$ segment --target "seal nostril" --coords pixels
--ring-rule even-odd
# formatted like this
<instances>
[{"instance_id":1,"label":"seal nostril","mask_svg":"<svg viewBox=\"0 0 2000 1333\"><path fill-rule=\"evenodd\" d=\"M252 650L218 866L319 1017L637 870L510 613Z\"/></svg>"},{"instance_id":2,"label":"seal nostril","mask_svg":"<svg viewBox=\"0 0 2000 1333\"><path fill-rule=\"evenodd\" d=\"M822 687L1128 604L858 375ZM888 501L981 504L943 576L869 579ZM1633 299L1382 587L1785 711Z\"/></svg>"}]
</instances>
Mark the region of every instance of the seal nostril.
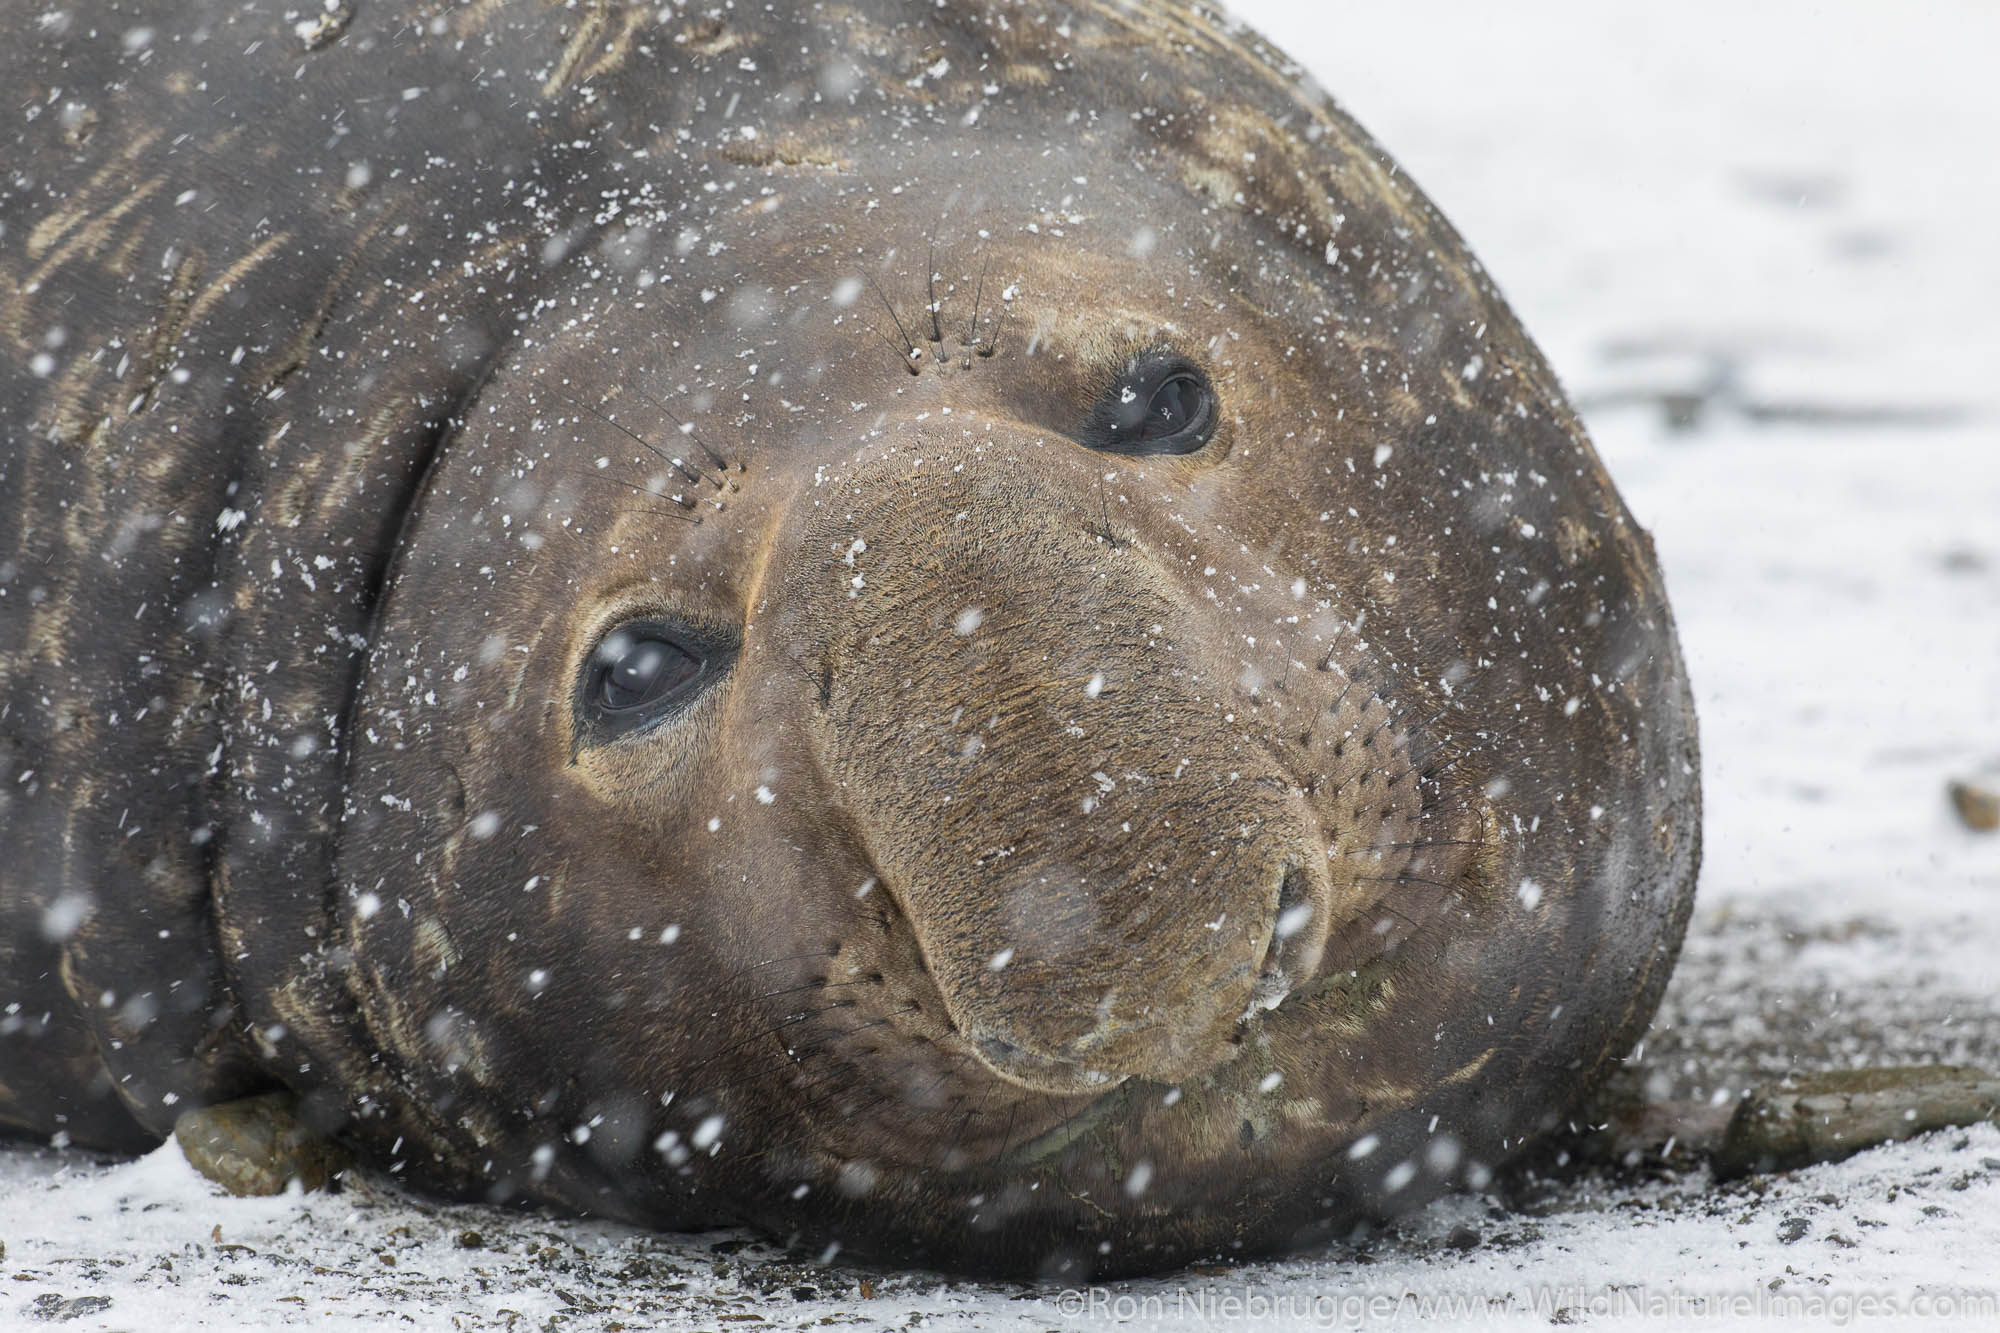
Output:
<instances>
[{"instance_id":1,"label":"seal nostril","mask_svg":"<svg viewBox=\"0 0 2000 1333\"><path fill-rule=\"evenodd\" d=\"M1305 874L1299 865L1287 863L1279 887L1272 934L1253 992L1252 1010L1274 1008L1284 999L1297 979L1298 964L1314 913Z\"/></svg>"},{"instance_id":2,"label":"seal nostril","mask_svg":"<svg viewBox=\"0 0 2000 1333\"><path fill-rule=\"evenodd\" d=\"M1281 881L1275 915L1272 945L1266 959L1266 970L1282 964L1289 943L1304 932L1311 923L1314 909L1310 900L1304 871L1296 864L1287 864Z\"/></svg>"}]
</instances>

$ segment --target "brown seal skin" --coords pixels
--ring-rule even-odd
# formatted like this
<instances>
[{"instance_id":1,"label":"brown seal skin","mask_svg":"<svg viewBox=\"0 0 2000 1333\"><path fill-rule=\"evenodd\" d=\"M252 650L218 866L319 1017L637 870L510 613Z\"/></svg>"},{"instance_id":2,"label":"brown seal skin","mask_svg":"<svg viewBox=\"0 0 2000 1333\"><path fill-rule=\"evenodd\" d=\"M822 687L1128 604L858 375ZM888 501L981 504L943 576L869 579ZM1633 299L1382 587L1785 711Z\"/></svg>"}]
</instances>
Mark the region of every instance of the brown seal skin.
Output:
<instances>
[{"instance_id":1,"label":"brown seal skin","mask_svg":"<svg viewBox=\"0 0 2000 1333\"><path fill-rule=\"evenodd\" d=\"M1076 1277L1307 1246L1486 1175L1578 1098L1644 1029L1677 952L1697 868L1698 780L1692 707L1656 563L1540 357L1462 242L1386 156L1272 49L1200 5L851 4L724 7L358 4L301 24L279 6L18 7L5 16L0 359L0 1127L113 1151L146 1149L188 1108L287 1087L366 1161L451 1195L524 1200L667 1227L736 1223L909 1264Z\"/></svg>"}]
</instances>

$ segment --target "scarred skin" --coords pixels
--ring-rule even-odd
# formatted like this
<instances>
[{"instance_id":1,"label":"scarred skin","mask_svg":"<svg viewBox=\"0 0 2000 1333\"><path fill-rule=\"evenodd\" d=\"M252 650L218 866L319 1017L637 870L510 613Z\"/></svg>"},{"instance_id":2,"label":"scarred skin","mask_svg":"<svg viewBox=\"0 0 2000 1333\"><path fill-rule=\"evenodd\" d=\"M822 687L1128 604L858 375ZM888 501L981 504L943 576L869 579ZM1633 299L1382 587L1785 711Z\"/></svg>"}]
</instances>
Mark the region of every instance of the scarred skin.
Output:
<instances>
[{"instance_id":1,"label":"scarred skin","mask_svg":"<svg viewBox=\"0 0 2000 1333\"><path fill-rule=\"evenodd\" d=\"M0 838L0 1129L118 1152L149 1148L190 1108L289 1087L312 1123L422 1187L679 1227L734 1222L907 1263L1074 1278L1308 1245L1486 1175L1581 1096L1644 1030L1678 950L1699 861L1694 712L1656 563L1546 366L1457 235L1362 132L1249 31L1183 4L855 4L721 8L362 5L296 29L279 6L148 6L144 26L101 5L1 16L0 84L13 92L0 197ZM1143 354L1199 365L1220 413L1212 439L1185 455L1132 457L1094 449L1086 424ZM591 719L592 652L631 621L670 625L708 652L700 687L655 725L612 737Z\"/></svg>"}]
</instances>

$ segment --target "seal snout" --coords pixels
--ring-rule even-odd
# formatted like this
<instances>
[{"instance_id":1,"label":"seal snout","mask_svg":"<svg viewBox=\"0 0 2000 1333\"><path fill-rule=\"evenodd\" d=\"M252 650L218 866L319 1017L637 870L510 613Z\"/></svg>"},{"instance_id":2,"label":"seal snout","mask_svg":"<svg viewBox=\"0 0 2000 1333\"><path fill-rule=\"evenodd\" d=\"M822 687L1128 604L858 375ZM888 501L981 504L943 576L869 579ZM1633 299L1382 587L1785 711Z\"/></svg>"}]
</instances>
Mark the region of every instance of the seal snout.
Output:
<instances>
[{"instance_id":1,"label":"seal snout","mask_svg":"<svg viewBox=\"0 0 2000 1333\"><path fill-rule=\"evenodd\" d=\"M1050 506L1020 506L1006 540L963 517L1047 481L986 459L977 472L851 478L860 501L808 526L796 605L815 609L790 621L808 663L818 762L851 811L868 856L909 927L963 1049L1001 1079L1049 1093L1098 1093L1129 1077L1178 1083L1235 1057L1246 1019L1277 1005L1316 965L1329 922L1315 820L1302 793L1253 747L1219 697L1236 670L1212 655L1209 618L1140 548L1091 542Z\"/></svg>"}]
</instances>

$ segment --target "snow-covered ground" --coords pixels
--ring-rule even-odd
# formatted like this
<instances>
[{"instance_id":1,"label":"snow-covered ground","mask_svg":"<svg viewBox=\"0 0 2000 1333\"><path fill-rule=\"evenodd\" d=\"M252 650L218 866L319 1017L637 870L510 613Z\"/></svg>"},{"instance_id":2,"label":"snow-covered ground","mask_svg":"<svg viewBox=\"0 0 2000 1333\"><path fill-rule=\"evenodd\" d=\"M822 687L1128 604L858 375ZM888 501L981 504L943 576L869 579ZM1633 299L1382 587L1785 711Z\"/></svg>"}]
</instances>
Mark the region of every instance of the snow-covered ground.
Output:
<instances>
[{"instance_id":1,"label":"snow-covered ground","mask_svg":"<svg viewBox=\"0 0 2000 1333\"><path fill-rule=\"evenodd\" d=\"M1654 6L1535 0L1500 5L1239 0L1238 11L1292 52L1388 146L1472 241L1581 404L1615 478L1660 548L1694 678L1703 731L1708 857L1687 955L1641 1060L1657 1094L1720 1099L1787 1069L1951 1060L2000 1069L2000 840L1959 826L1943 794L1952 776L2000 775L2000 398L1999 95L2000 9L1979 3L1680 3ZM529 1214L434 1205L366 1178L337 1196L247 1201L218 1196L169 1148L121 1166L20 1146L0 1151L0 1326L115 1329L313 1327L605 1328L839 1325L846 1328L1321 1327L1444 1319L1523 1328L1645 1314L1662 1326L1802 1325L1878 1316L1934 1328L2000 1325L2000 1130L1982 1125L1757 1184L1717 1187L1703 1173L1648 1170L1515 1182L1508 1197L1444 1201L1363 1249L1070 1293L799 1263L738 1236L670 1237Z\"/></svg>"}]
</instances>

